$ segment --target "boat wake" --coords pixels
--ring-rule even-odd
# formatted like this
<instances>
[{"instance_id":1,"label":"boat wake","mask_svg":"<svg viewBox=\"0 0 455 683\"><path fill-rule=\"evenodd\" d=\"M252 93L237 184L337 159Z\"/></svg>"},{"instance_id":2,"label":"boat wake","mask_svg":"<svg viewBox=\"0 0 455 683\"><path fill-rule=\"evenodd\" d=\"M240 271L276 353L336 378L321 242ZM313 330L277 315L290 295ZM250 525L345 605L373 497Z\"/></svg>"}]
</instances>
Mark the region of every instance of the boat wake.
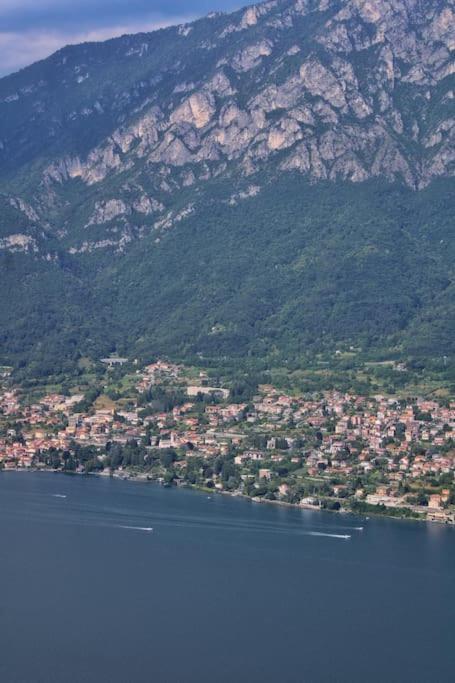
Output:
<instances>
[{"instance_id":1,"label":"boat wake","mask_svg":"<svg viewBox=\"0 0 455 683\"><path fill-rule=\"evenodd\" d=\"M136 531L149 532L147 533L153 532L153 528L151 527L130 526L124 525L120 525L116 528L119 528L127 530L132 530Z\"/></svg>"},{"instance_id":2,"label":"boat wake","mask_svg":"<svg viewBox=\"0 0 455 683\"><path fill-rule=\"evenodd\" d=\"M52 497L56 498L65 499L67 498L67 495L63 494L52 494Z\"/></svg>"},{"instance_id":3,"label":"boat wake","mask_svg":"<svg viewBox=\"0 0 455 683\"><path fill-rule=\"evenodd\" d=\"M351 535L345 534L335 534L320 532L313 531L311 532L304 532L306 536L307 535L319 537L325 537L339 539L347 540L351 538Z\"/></svg>"}]
</instances>

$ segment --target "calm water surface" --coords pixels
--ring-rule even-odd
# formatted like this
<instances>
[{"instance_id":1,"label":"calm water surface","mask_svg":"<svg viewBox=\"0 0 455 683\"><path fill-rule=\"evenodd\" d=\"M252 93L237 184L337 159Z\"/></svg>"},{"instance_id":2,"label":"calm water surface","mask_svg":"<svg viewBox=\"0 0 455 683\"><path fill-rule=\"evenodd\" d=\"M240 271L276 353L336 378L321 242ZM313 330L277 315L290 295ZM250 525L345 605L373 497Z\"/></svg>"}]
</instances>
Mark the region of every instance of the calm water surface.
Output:
<instances>
[{"instance_id":1,"label":"calm water surface","mask_svg":"<svg viewBox=\"0 0 455 683\"><path fill-rule=\"evenodd\" d=\"M427 683L452 681L455 668L455 530L437 525L357 518L256 505L247 501L100 478L33 473L5 473L0 476L0 682L5 683L209 683L270 681L309 683Z\"/></svg>"}]
</instances>

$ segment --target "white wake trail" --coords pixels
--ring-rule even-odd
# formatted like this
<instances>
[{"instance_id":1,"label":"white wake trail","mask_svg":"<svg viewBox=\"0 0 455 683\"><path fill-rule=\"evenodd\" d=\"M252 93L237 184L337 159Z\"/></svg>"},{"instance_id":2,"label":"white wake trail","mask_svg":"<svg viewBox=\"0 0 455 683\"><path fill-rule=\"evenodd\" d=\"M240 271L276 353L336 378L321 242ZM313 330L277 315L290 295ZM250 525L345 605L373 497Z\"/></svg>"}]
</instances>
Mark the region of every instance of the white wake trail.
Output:
<instances>
[{"instance_id":1,"label":"white wake trail","mask_svg":"<svg viewBox=\"0 0 455 683\"><path fill-rule=\"evenodd\" d=\"M313 531L311 532L304 532L305 535L307 535L319 537L325 537L339 539L347 540L351 538L351 535L345 534L335 534L320 532Z\"/></svg>"}]
</instances>

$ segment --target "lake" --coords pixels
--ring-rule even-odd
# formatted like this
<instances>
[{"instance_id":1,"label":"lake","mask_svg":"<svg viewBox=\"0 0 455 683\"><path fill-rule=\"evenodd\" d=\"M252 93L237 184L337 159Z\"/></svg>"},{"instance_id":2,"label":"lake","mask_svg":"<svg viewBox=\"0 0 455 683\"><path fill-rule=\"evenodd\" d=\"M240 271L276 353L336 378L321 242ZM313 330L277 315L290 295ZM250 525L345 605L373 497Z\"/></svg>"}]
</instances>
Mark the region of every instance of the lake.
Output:
<instances>
[{"instance_id":1,"label":"lake","mask_svg":"<svg viewBox=\"0 0 455 683\"><path fill-rule=\"evenodd\" d=\"M363 518L255 504L246 500L102 478L42 473L4 473L0 475L0 680L5 683L221 683L234 681L295 683L430 683L453 680L455 654L455 529L433 524Z\"/></svg>"}]
</instances>

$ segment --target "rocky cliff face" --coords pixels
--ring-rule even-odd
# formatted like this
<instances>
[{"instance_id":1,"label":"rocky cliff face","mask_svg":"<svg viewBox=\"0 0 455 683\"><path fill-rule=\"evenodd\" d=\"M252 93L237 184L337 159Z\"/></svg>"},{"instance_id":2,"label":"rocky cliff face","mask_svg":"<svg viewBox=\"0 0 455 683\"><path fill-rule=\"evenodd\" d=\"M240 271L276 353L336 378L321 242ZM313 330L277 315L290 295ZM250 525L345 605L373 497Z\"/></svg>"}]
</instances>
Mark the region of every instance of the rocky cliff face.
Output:
<instances>
[{"instance_id":1,"label":"rocky cliff face","mask_svg":"<svg viewBox=\"0 0 455 683\"><path fill-rule=\"evenodd\" d=\"M221 201L247 200L252 186L257 194L273 177L295 171L315 180L346 180L357 183L373 178L401 182L418 191L437 178L455 174L455 124L454 81L455 16L453 0L272 0L229 15L217 14L191 24L149 34L123 37L106 43L64 49L46 61L0 81L0 161L5 192L30 221L51 227L47 231L72 253L102 248L124 249L130 241L151 231L162 231L197 210L197 201L209 181L228 179L236 188ZM30 249L32 242L14 242L14 248ZM8 239L1 240L0 249L9 247Z\"/></svg>"}]
</instances>

